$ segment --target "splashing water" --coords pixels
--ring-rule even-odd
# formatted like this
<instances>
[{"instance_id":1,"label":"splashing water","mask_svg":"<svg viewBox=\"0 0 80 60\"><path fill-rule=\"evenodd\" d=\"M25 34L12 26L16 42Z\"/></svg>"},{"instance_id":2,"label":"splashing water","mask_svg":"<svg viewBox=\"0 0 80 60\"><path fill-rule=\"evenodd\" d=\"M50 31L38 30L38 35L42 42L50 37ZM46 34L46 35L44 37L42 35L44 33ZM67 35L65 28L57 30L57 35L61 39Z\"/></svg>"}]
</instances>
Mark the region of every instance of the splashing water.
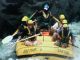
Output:
<instances>
[{"instance_id":1,"label":"splashing water","mask_svg":"<svg viewBox=\"0 0 80 60\"><path fill-rule=\"evenodd\" d=\"M15 52L14 54L15 48L14 42L9 42L11 43L1 45L0 48L0 60L8 60L9 57L13 57L14 56L15 58Z\"/></svg>"},{"instance_id":2,"label":"splashing water","mask_svg":"<svg viewBox=\"0 0 80 60\"><path fill-rule=\"evenodd\" d=\"M73 23L69 25L70 29L72 32L75 39L74 38L75 42L74 40L74 45L78 47L73 47L74 52L74 56L73 60L79 60L80 58L80 27L79 29L80 25L80 22L77 23L73 22Z\"/></svg>"},{"instance_id":3,"label":"splashing water","mask_svg":"<svg viewBox=\"0 0 80 60\"><path fill-rule=\"evenodd\" d=\"M15 53L15 43L14 45L15 42L14 41L6 44L1 45L0 48L0 60L18 60ZM79 60L80 59L80 27L79 29L80 23L80 22L76 23L74 22L71 24L69 24L70 30L72 32L75 39L75 41L74 45L76 46L78 46L73 48L74 52L74 58L71 60ZM24 60L26 60L26 58L24 58ZM79 47L78 49L77 47L78 47ZM29 59L31 59L30 57ZM39 59L38 58L38 60L39 60ZM22 60L23 60L23 59L22 59Z\"/></svg>"}]
</instances>

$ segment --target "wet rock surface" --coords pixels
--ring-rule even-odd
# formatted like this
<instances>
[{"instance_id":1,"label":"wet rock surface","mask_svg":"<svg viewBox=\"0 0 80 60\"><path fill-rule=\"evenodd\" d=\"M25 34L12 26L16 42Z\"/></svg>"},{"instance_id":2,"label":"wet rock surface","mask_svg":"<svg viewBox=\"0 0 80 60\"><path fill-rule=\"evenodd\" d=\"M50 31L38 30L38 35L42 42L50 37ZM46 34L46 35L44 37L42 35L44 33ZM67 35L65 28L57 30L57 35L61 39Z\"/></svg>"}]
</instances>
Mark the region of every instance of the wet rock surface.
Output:
<instances>
[{"instance_id":1,"label":"wet rock surface","mask_svg":"<svg viewBox=\"0 0 80 60\"><path fill-rule=\"evenodd\" d=\"M43 5L46 1L47 2L50 4L50 10L54 16L58 17L60 15L58 14L64 13L69 22L74 21L79 21L80 15L80 10L79 12L80 8L80 2L79 4L80 0L0 0L0 34L1 32L0 37L2 37L2 38L9 34L13 33L13 31L15 31L20 24L20 19L21 21L22 16L26 15L31 16L31 14L37 10L43 9ZM9 33L7 32L12 31ZM8 30L6 29L9 28ZM5 23L6 22L8 23ZM12 27L14 28L11 28Z\"/></svg>"}]
</instances>

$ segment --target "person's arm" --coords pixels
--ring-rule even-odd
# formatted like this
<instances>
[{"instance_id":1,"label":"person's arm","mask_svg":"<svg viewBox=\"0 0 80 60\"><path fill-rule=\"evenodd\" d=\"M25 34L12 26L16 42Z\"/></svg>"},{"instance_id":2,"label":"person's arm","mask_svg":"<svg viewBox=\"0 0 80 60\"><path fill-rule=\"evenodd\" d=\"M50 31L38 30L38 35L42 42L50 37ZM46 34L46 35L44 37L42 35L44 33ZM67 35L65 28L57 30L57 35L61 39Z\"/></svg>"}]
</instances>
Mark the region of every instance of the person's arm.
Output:
<instances>
[{"instance_id":1,"label":"person's arm","mask_svg":"<svg viewBox=\"0 0 80 60\"><path fill-rule=\"evenodd\" d=\"M18 29L13 33L13 37L14 36L18 33L19 29Z\"/></svg>"},{"instance_id":2,"label":"person's arm","mask_svg":"<svg viewBox=\"0 0 80 60\"><path fill-rule=\"evenodd\" d=\"M34 20L36 18L40 15L41 11L36 11L31 15L30 19Z\"/></svg>"},{"instance_id":3,"label":"person's arm","mask_svg":"<svg viewBox=\"0 0 80 60\"><path fill-rule=\"evenodd\" d=\"M59 22L58 23L61 28L62 24L60 21L59 21L60 20L55 17L53 15L52 18L57 22Z\"/></svg>"},{"instance_id":4,"label":"person's arm","mask_svg":"<svg viewBox=\"0 0 80 60\"><path fill-rule=\"evenodd\" d=\"M35 11L30 17L30 19L34 17L37 13L39 11Z\"/></svg>"},{"instance_id":5,"label":"person's arm","mask_svg":"<svg viewBox=\"0 0 80 60\"><path fill-rule=\"evenodd\" d=\"M59 21L60 20L55 17L55 15L54 17L51 13L50 11L50 15L53 21L53 18L58 24L59 27L63 26L61 25L63 24Z\"/></svg>"},{"instance_id":6,"label":"person's arm","mask_svg":"<svg viewBox=\"0 0 80 60\"><path fill-rule=\"evenodd\" d=\"M52 16L52 18L58 22L59 23L60 23L59 19L55 18L57 17Z\"/></svg>"},{"instance_id":7,"label":"person's arm","mask_svg":"<svg viewBox=\"0 0 80 60\"><path fill-rule=\"evenodd\" d=\"M57 22L60 23L59 18L58 20L55 16L54 17L51 13L50 11L50 15L52 18L53 19Z\"/></svg>"}]
</instances>

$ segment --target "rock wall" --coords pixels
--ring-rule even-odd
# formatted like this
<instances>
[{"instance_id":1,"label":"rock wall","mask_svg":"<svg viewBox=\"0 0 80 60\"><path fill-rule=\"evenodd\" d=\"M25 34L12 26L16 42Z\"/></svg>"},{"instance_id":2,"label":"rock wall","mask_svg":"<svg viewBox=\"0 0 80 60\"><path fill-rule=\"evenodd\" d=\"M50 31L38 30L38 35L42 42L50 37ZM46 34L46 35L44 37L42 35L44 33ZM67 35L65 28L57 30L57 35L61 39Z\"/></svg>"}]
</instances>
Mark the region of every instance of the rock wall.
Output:
<instances>
[{"instance_id":1,"label":"rock wall","mask_svg":"<svg viewBox=\"0 0 80 60\"><path fill-rule=\"evenodd\" d=\"M0 37L2 37L8 34L9 30L10 31L9 35L10 34L14 31L15 31L18 26L20 23L21 17L25 15L28 15L29 16L34 12L39 9L42 9L42 5L46 2L48 2L50 5L50 11L53 12L51 13L57 17L60 15L58 14L64 13L69 22L75 21L79 21L80 17L80 10L79 12L80 8L80 0L0 0L0 34L1 32ZM10 29L7 29L8 28Z\"/></svg>"}]
</instances>

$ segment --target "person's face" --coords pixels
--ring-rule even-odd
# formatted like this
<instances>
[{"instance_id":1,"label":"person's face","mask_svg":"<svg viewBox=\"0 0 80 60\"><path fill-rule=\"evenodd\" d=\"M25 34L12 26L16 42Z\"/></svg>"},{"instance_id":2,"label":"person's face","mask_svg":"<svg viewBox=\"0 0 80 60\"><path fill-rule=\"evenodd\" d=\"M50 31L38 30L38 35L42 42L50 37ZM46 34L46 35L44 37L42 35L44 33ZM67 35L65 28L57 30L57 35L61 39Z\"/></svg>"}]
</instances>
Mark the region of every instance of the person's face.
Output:
<instances>
[{"instance_id":1,"label":"person's face","mask_svg":"<svg viewBox=\"0 0 80 60\"><path fill-rule=\"evenodd\" d=\"M28 26L30 29L33 28L33 25L28 25Z\"/></svg>"}]
</instances>

